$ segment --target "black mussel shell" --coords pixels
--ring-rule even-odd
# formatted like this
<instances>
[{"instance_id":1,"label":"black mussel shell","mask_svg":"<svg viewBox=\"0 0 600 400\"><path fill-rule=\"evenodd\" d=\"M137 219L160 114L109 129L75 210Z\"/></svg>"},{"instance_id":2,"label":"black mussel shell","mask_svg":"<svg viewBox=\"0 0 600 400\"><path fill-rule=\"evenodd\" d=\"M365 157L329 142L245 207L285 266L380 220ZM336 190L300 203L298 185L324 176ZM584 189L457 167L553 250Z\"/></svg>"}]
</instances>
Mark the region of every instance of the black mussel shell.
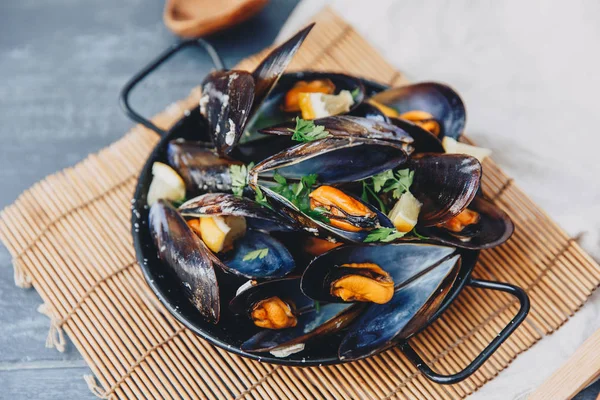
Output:
<instances>
[{"instance_id":1,"label":"black mussel shell","mask_svg":"<svg viewBox=\"0 0 600 400\"><path fill-rule=\"evenodd\" d=\"M480 219L478 223L466 227L461 233L455 233L441 227L424 227L419 229L419 233L429 238L429 241L435 242L462 248L475 250L495 247L507 241L514 231L514 224L508 215L497 207L494 203L479 194L469 205L468 208L479 213Z\"/></svg>"},{"instance_id":2,"label":"black mussel shell","mask_svg":"<svg viewBox=\"0 0 600 400\"><path fill-rule=\"evenodd\" d=\"M471 156L455 154L420 154L415 157L411 158L409 167L414 174L411 192L422 204L418 220L418 226L426 227L442 223L457 215L467 207L475 197L480 186L482 167L478 160Z\"/></svg>"},{"instance_id":3,"label":"black mussel shell","mask_svg":"<svg viewBox=\"0 0 600 400\"><path fill-rule=\"evenodd\" d=\"M252 163L258 163L269 157L298 144L298 142L291 140L291 137L275 136L266 136L259 139L241 143L238 144L231 154L234 159L241 161L247 164Z\"/></svg>"},{"instance_id":4,"label":"black mussel shell","mask_svg":"<svg viewBox=\"0 0 600 400\"><path fill-rule=\"evenodd\" d=\"M373 120L380 122L384 122L389 123L389 118L378 108L373 105L367 102L363 102L357 106L348 113L348 115L352 116L365 118Z\"/></svg>"},{"instance_id":5,"label":"black mussel shell","mask_svg":"<svg viewBox=\"0 0 600 400\"><path fill-rule=\"evenodd\" d=\"M259 283L253 282L248 288L241 288L233 299L229 302L229 308L235 315L244 315L249 317L253 305L264 299L275 296L285 300L291 300L294 304L297 310L302 310L313 307L314 303L313 300L305 296L300 289L300 278L297 276L290 276L285 278L275 279Z\"/></svg>"},{"instance_id":6,"label":"black mussel shell","mask_svg":"<svg viewBox=\"0 0 600 400\"><path fill-rule=\"evenodd\" d=\"M408 133L414 140L411 144L415 153L445 153L445 150L440 139L430 132L411 122L396 118L390 118L390 122L397 127Z\"/></svg>"},{"instance_id":7,"label":"black mussel shell","mask_svg":"<svg viewBox=\"0 0 600 400\"><path fill-rule=\"evenodd\" d=\"M314 259L308 266L302 276L301 288L306 295L314 300L330 302L343 302L343 300L330 294L331 283L350 273L354 273L353 269L341 268L342 265L353 263L374 263L390 274L396 288L403 286L425 272L434 268L442 262L456 255L456 250L451 247L423 244L406 244L361 245L348 245L336 248Z\"/></svg>"},{"instance_id":8,"label":"black mussel shell","mask_svg":"<svg viewBox=\"0 0 600 400\"><path fill-rule=\"evenodd\" d=\"M263 329L241 345L242 350L250 352L264 352L271 351L296 344L305 343L310 340L321 338L326 335L340 331L350 324L359 314L364 307L360 305L344 304L322 304L317 307L314 302L303 294L300 289L300 279L291 277L266 282L254 285L240 292L230 303L230 310L235 314L248 316L254 304L262 300L273 296L277 296L284 300L290 300L294 303L297 314L297 323L296 327L277 330Z\"/></svg>"},{"instance_id":9,"label":"black mussel shell","mask_svg":"<svg viewBox=\"0 0 600 400\"><path fill-rule=\"evenodd\" d=\"M220 316L220 310L219 287L214 265L220 265L220 262L188 226L185 221L169 203L160 200L150 208L149 219L150 230L160 258L178 277L182 283L182 290L190 301L209 322L218 323Z\"/></svg>"},{"instance_id":10,"label":"black mussel shell","mask_svg":"<svg viewBox=\"0 0 600 400\"><path fill-rule=\"evenodd\" d=\"M269 279L280 278L287 275L294 270L296 265L293 257L284 245L278 240L267 234L250 230L241 238L235 241L234 245L234 249L222 255L221 259L229 272L251 279ZM247 256L253 252L267 249L266 254L248 259Z\"/></svg>"},{"instance_id":11,"label":"black mussel shell","mask_svg":"<svg viewBox=\"0 0 600 400\"><path fill-rule=\"evenodd\" d=\"M294 204L286 198L266 187L261 186L262 190L269 199L276 209L298 222L305 230L322 238L327 238L332 237L343 241L357 243L363 243L372 230L351 231L345 230L334 226L327 222L312 217L304 213ZM388 217L375 207L370 204L365 202L353 195L346 192L344 193L362 203L371 211L375 213L376 219L375 225L381 227L394 228L393 224Z\"/></svg>"},{"instance_id":12,"label":"black mussel shell","mask_svg":"<svg viewBox=\"0 0 600 400\"><path fill-rule=\"evenodd\" d=\"M387 122L368 118L343 115L318 119L314 121L315 125L324 126L331 136L335 137L348 138L376 139L397 142L401 144L409 144L413 142L413 138L405 131ZM288 122L260 130L261 133L277 135L292 135L291 129L295 126L295 122Z\"/></svg>"},{"instance_id":13,"label":"black mussel shell","mask_svg":"<svg viewBox=\"0 0 600 400\"><path fill-rule=\"evenodd\" d=\"M438 137L441 139L446 136L458 139L462 133L464 129L466 121L466 112L464 104L458 93L446 85L433 82L426 82L388 89L373 96L372 100L388 106L396 110L401 114L410 111L418 110L429 112L439 124L441 129Z\"/></svg>"},{"instance_id":14,"label":"black mussel shell","mask_svg":"<svg viewBox=\"0 0 600 400\"><path fill-rule=\"evenodd\" d=\"M460 269L460 255L456 255L445 259L434 267L419 275L402 286L397 288L391 301L385 304L370 304L362 315L354 321L340 345L339 352L339 358L343 360L355 360L375 354L392 346L402 339L406 339L426 326L439 308L450 291Z\"/></svg>"},{"instance_id":15,"label":"black mussel shell","mask_svg":"<svg viewBox=\"0 0 600 400\"><path fill-rule=\"evenodd\" d=\"M329 137L325 139L304 143L290 148L264 160L255 166L250 172L251 184L256 184L259 179L273 175L275 171L287 179L294 180L299 180L304 176L311 174L317 174L319 183L328 184L349 182L361 180L404 164L408 158L401 146L391 142L378 140L357 138L346 139Z\"/></svg>"},{"instance_id":16,"label":"black mussel shell","mask_svg":"<svg viewBox=\"0 0 600 400\"><path fill-rule=\"evenodd\" d=\"M300 229L296 222L285 215L272 210L263 206L248 198L240 197L225 193L208 193L189 200L180 206L179 210L180 214L186 218L197 218L208 215L214 216L221 215L226 215L241 216L246 218L248 226L253 229L268 231L292 231Z\"/></svg>"},{"instance_id":17,"label":"black mussel shell","mask_svg":"<svg viewBox=\"0 0 600 400\"><path fill-rule=\"evenodd\" d=\"M213 142L220 156L227 156L238 142L243 132L254 101L255 82L251 74L245 71L233 70L229 71L215 71L209 74L202 83L202 96L200 102L201 113L206 116Z\"/></svg>"},{"instance_id":18,"label":"black mussel shell","mask_svg":"<svg viewBox=\"0 0 600 400\"><path fill-rule=\"evenodd\" d=\"M220 157L212 145L207 143L177 139L173 141L169 142L167 149L168 164L175 169L186 183L186 189L188 196L195 196L205 192L224 192L231 191L231 183L230 166L239 163Z\"/></svg>"},{"instance_id":19,"label":"black mussel shell","mask_svg":"<svg viewBox=\"0 0 600 400\"><path fill-rule=\"evenodd\" d=\"M275 86L309 33L315 24L313 22L284 43L272 50L258 66L252 74L254 82L254 105L252 109L252 115L256 112L271 91Z\"/></svg>"},{"instance_id":20,"label":"black mussel shell","mask_svg":"<svg viewBox=\"0 0 600 400\"><path fill-rule=\"evenodd\" d=\"M316 72L308 71L284 74L269 96L247 125L247 133L250 138L256 136L256 132L268 127L283 123L290 122L293 128L295 125L294 118L300 116L300 112L286 112L282 108L286 94L298 81L308 81L329 79L335 86L335 93L337 94L343 90L352 91L354 103L350 109L353 110L360 105L364 98L364 87L359 79L351 76L337 73L325 72Z\"/></svg>"}]
</instances>

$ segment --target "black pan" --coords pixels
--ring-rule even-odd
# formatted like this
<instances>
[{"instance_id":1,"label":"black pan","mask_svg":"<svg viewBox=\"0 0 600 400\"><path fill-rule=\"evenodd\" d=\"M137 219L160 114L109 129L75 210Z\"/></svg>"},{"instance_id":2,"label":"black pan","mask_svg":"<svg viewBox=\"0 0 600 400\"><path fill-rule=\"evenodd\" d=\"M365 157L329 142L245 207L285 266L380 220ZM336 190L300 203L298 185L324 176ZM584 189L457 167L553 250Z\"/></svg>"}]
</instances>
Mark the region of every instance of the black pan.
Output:
<instances>
[{"instance_id":1,"label":"black pan","mask_svg":"<svg viewBox=\"0 0 600 400\"><path fill-rule=\"evenodd\" d=\"M216 325L206 322L199 313L183 295L180 289L180 283L157 258L157 251L150 236L148 225L148 210L146 204L146 197L152 177L151 169L154 161L166 162L166 148L169 141L178 138L209 141L208 136L203 138L198 136L206 122L197 107L192 110L166 132L133 110L129 103L129 94L137 84L166 60L183 48L194 46L202 48L210 54L216 69L223 69L223 64L214 49L206 42L200 39L181 42L168 49L138 73L126 84L121 93L121 103L127 114L135 121L157 132L162 138L148 158L140 174L132 204L132 234L137 258L148 284L167 309L182 323L191 330L214 345L241 356L270 363L294 366L317 366L343 363L337 356L337 350L341 336L330 336L320 344L312 345L301 352L282 359L267 354L257 355L240 350L240 345L254 333L252 325L244 328L232 317L225 317ZM477 251L461 250L463 260L456 280L440 308L428 321L424 329L439 317L453 302L465 286L485 290L495 290L508 293L515 297L520 304L520 308L516 315L474 360L460 372L452 375L439 374L431 369L407 340L397 345L423 374L433 381L445 384L457 383L475 372L511 334L525 318L529 309L529 301L527 295L521 288L505 283L480 280L470 276L479 256ZM385 90L386 86L367 80L362 80L369 94Z\"/></svg>"}]
</instances>

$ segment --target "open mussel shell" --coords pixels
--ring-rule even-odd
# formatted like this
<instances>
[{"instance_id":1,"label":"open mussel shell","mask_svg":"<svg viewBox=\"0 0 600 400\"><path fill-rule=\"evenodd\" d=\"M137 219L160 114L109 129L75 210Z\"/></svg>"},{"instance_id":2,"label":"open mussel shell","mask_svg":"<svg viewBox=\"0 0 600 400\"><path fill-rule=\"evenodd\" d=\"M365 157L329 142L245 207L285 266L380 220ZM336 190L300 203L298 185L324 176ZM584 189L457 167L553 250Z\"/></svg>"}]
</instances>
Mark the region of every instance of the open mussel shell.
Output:
<instances>
[{"instance_id":1,"label":"open mussel shell","mask_svg":"<svg viewBox=\"0 0 600 400\"><path fill-rule=\"evenodd\" d=\"M440 133L438 136L440 139L446 136L458 139L462 133L464 129L466 121L466 113L464 104L458 93L446 85L434 82L425 82L416 84L392 88L381 92L373 96L372 100L390 107L402 114L411 111L424 111L432 115L435 120L440 124Z\"/></svg>"},{"instance_id":2,"label":"open mussel shell","mask_svg":"<svg viewBox=\"0 0 600 400\"><path fill-rule=\"evenodd\" d=\"M389 123L389 119L380 109L369 103L364 101L352 109L348 114L348 115L352 116L365 118L381 122L385 122Z\"/></svg>"},{"instance_id":3,"label":"open mussel shell","mask_svg":"<svg viewBox=\"0 0 600 400\"><path fill-rule=\"evenodd\" d=\"M255 166L250 172L251 184L256 185L259 179L271 177L275 171L287 179L298 180L309 174L317 174L319 183L330 184L358 181L399 166L406 162L408 157L402 147L392 142L369 139L346 139L330 137L297 145L264 160Z\"/></svg>"},{"instance_id":4,"label":"open mussel shell","mask_svg":"<svg viewBox=\"0 0 600 400\"><path fill-rule=\"evenodd\" d=\"M460 255L456 254L443 260L434 266L397 288L391 300L384 304L370 304L365 311L354 322L349 328L348 332L341 342L338 357L343 360L355 360L369 356L391 347L399 341L409 337L422 329L436 313L451 289L460 269Z\"/></svg>"},{"instance_id":5,"label":"open mussel shell","mask_svg":"<svg viewBox=\"0 0 600 400\"><path fill-rule=\"evenodd\" d=\"M475 250L495 247L507 241L514 231L514 224L508 215L497 207L494 203L479 194L469 205L468 208L479 213L481 219L477 223L471 226L467 226L462 232L458 233L451 232L441 227L424 227L419 229L419 233L429 238L430 241L462 248Z\"/></svg>"},{"instance_id":6,"label":"open mussel shell","mask_svg":"<svg viewBox=\"0 0 600 400\"><path fill-rule=\"evenodd\" d=\"M246 129L249 135L254 136L256 132L278 124L289 123L287 126L292 128L296 125L294 121L295 117L301 114L298 112L288 112L283 110L284 99L288 91L293 88L295 84L301 81L328 80L332 82L335 87L334 93L337 94L343 90L353 93L353 104L350 108L350 112L363 105L364 93L364 87L360 79L344 74L329 72L318 72L309 71L305 72L296 72L283 75L279 82L248 124Z\"/></svg>"},{"instance_id":7,"label":"open mussel shell","mask_svg":"<svg viewBox=\"0 0 600 400\"><path fill-rule=\"evenodd\" d=\"M298 310L309 308L314 305L314 301L303 294L300 288L300 278L297 276L284 277L286 278L275 279L258 283L254 282L248 287L239 291L229 304L229 308L234 314L249 316L253 305L267 298L276 296L282 299L291 300Z\"/></svg>"},{"instance_id":8,"label":"open mussel shell","mask_svg":"<svg viewBox=\"0 0 600 400\"><path fill-rule=\"evenodd\" d=\"M332 225L328 222L315 219L304 213L294 204L284 197L268 188L261 186L262 190L276 208L298 222L305 230L323 238L328 238L330 237L348 242L359 243L363 243L371 231L366 229L365 230L353 231L342 229ZM388 217L375 207L346 192L343 193L364 205L367 209L375 214L376 225L382 227L393 228L394 226Z\"/></svg>"},{"instance_id":9,"label":"open mussel shell","mask_svg":"<svg viewBox=\"0 0 600 400\"><path fill-rule=\"evenodd\" d=\"M223 216L227 215L245 217L249 227L256 230L271 231L294 231L299 229L297 223L285 215L272 210L261 205L250 199L226 193L209 193L193 198L187 201L179 207L180 214L186 218L199 218L207 216Z\"/></svg>"},{"instance_id":10,"label":"open mussel shell","mask_svg":"<svg viewBox=\"0 0 600 400\"><path fill-rule=\"evenodd\" d=\"M209 131L212 135L212 139L219 155L224 156L228 155L239 140L243 132L254 101L255 83L251 74L245 71L233 70L229 71L215 71L209 74L202 83L202 96L200 102L201 113L208 119Z\"/></svg>"},{"instance_id":11,"label":"open mussel shell","mask_svg":"<svg viewBox=\"0 0 600 400\"><path fill-rule=\"evenodd\" d=\"M230 167L232 165L241 163L219 157L215 149L211 144L200 142L177 139L173 141L169 142L167 149L168 164L175 169L183 179L186 185L186 189L188 196L195 196L205 192L224 192L231 191L231 180Z\"/></svg>"},{"instance_id":12,"label":"open mussel shell","mask_svg":"<svg viewBox=\"0 0 600 400\"><path fill-rule=\"evenodd\" d=\"M396 142L403 144L409 144L413 142L413 138L405 131L389 123L363 117L359 117L343 115L318 119L314 121L315 125L323 126L329 133L332 137L351 138L374 139ZM261 133L277 135L292 135L292 129L295 125L295 122L287 122L282 124L260 130Z\"/></svg>"},{"instance_id":13,"label":"open mussel shell","mask_svg":"<svg viewBox=\"0 0 600 400\"><path fill-rule=\"evenodd\" d=\"M220 265L220 262L188 226L185 221L169 203L160 200L150 208L149 221L150 231L158 252L159 257L178 277L182 283L182 291L189 300L207 320L213 323L218 323L220 316L220 308L219 287L214 265Z\"/></svg>"},{"instance_id":14,"label":"open mussel shell","mask_svg":"<svg viewBox=\"0 0 600 400\"><path fill-rule=\"evenodd\" d=\"M230 306L231 311L237 314L248 315L253 305L262 300L274 296L293 301L297 312L297 326L279 330L264 329L250 338L241 345L242 350L250 352L262 352L273 351L290 346L305 343L311 340L318 339L341 330L348 326L359 314L364 307L360 305L344 304L324 304L316 308L312 300L302 294L299 284L300 278L291 278L265 282L251 287L241 292L231 301Z\"/></svg>"},{"instance_id":15,"label":"open mussel shell","mask_svg":"<svg viewBox=\"0 0 600 400\"><path fill-rule=\"evenodd\" d=\"M354 264L374 263L387 272L393 280L396 288L403 286L420 275L435 268L442 262L451 258L456 255L456 250L452 247L424 244L401 243L397 244L369 245L346 245L332 250L314 259L305 270L302 277L301 288L306 295L315 300L329 302L343 302L342 298L331 295L331 283L349 274L354 274L356 270L341 267L345 265Z\"/></svg>"},{"instance_id":16,"label":"open mussel shell","mask_svg":"<svg viewBox=\"0 0 600 400\"><path fill-rule=\"evenodd\" d=\"M258 109L278 82L281 76L287 68L296 53L315 24L313 23L297 33L291 38L271 51L252 73L254 84L254 105L252 109L253 115Z\"/></svg>"},{"instance_id":17,"label":"open mussel shell","mask_svg":"<svg viewBox=\"0 0 600 400\"><path fill-rule=\"evenodd\" d=\"M411 145L414 149L414 153L445 153L445 150L440 139L430 132L413 123L409 122L409 121L396 118L388 118L393 125L407 133L414 139Z\"/></svg>"},{"instance_id":18,"label":"open mussel shell","mask_svg":"<svg viewBox=\"0 0 600 400\"><path fill-rule=\"evenodd\" d=\"M284 277L294 270L296 266L294 259L288 250L281 242L269 235L261 232L249 230L242 238L235 241L234 248L220 257L222 261L228 271L245 277L251 279L271 279ZM264 249L268 250L265 256L246 259L247 255L253 252Z\"/></svg>"},{"instance_id":19,"label":"open mussel shell","mask_svg":"<svg viewBox=\"0 0 600 400\"><path fill-rule=\"evenodd\" d=\"M409 168L415 172L410 192L422 203L417 226L433 226L444 222L456 216L468 206L475 197L480 186L482 171L481 165L477 159L471 156L455 154L420 154L411 158Z\"/></svg>"}]
</instances>

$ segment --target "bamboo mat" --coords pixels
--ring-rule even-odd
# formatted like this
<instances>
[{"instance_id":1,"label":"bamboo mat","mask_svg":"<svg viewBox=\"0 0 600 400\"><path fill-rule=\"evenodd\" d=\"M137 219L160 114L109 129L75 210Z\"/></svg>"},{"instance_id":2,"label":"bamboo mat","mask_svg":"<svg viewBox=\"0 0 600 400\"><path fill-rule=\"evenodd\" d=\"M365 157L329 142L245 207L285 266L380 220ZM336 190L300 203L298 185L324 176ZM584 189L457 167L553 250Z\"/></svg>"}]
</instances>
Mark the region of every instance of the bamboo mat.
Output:
<instances>
[{"instance_id":1,"label":"bamboo mat","mask_svg":"<svg viewBox=\"0 0 600 400\"><path fill-rule=\"evenodd\" d=\"M41 310L51 318L51 329L47 344L64 350L63 332L67 334L88 363L94 374L85 378L93 392L103 398L137 398L141 399L200 398L298 399L303 398L347 399L368 398L457 399L467 396L504 369L517 355L562 325L585 301L600 282L600 267L512 182L491 159L484 162L484 192L511 215L517 227L513 239L498 248L482 252L474 277L515 283L528 291L532 305L529 317L477 373L459 384L442 386L431 383L395 349L363 361L331 367L293 368L270 365L241 358L214 347L192 334L163 309L146 285L135 259L130 232L130 201L139 170L159 137L138 125L117 142L73 167L48 177L23 193L16 202L1 213L0 236L14 258L15 282L22 287L33 285L45 302ZM518 307L508 295L466 288L453 305L432 327L412 341L433 368L444 373L456 371L469 363L514 315ZM391 66L346 23L326 8L316 18L318 23L295 60L293 68L337 70L394 85L405 83L403 76ZM196 89L189 97L154 118L158 126L167 127L183 115L184 110L196 106L199 95ZM262 58L263 53L243 61L239 68L250 69Z\"/></svg>"}]
</instances>

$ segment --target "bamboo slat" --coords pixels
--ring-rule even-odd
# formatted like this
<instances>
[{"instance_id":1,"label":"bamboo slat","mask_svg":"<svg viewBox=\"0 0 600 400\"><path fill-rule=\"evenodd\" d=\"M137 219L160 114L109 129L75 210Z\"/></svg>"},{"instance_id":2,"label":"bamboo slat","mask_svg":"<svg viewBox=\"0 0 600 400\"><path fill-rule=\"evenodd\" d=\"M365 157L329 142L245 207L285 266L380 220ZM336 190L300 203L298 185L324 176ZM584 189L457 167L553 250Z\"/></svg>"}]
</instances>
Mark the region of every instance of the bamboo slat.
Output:
<instances>
[{"instance_id":1,"label":"bamboo slat","mask_svg":"<svg viewBox=\"0 0 600 400\"><path fill-rule=\"evenodd\" d=\"M0 213L0 237L13 256L16 284L25 287L33 285L44 300L43 310L52 320L47 344L64 350L64 334L68 335L88 363L94 375L85 378L90 388L98 397L128 399L214 398L223 399L355 399L359 398L458 399L467 396L498 374L519 354L562 325L586 300L600 282L600 267L491 160L484 162L484 192L513 217L517 229L513 238L499 248L483 251L474 276L517 284L527 290L533 304L528 318L482 368L470 378L458 384L442 386L430 383L396 348L364 361L329 367L293 368L270 365L241 358L214 347L187 330L163 309L147 286L136 262L129 230L130 202L137 176L146 158L159 139L154 133L138 126L117 142L73 167L48 177L24 192L15 203ZM518 305L506 294L467 288L445 314L422 334L412 340L422 356L436 371L452 373L467 365L498 333L516 312ZM392 85L406 84L404 77L384 60L361 36L328 8L316 17L317 24L295 59L291 69L315 69L341 71ZM167 128L183 116L184 111L197 105L199 93L195 88L191 95L154 118L156 125ZM241 62L238 68L251 69L266 55L267 50ZM48 199L43 205L35 199Z\"/></svg>"}]
</instances>

